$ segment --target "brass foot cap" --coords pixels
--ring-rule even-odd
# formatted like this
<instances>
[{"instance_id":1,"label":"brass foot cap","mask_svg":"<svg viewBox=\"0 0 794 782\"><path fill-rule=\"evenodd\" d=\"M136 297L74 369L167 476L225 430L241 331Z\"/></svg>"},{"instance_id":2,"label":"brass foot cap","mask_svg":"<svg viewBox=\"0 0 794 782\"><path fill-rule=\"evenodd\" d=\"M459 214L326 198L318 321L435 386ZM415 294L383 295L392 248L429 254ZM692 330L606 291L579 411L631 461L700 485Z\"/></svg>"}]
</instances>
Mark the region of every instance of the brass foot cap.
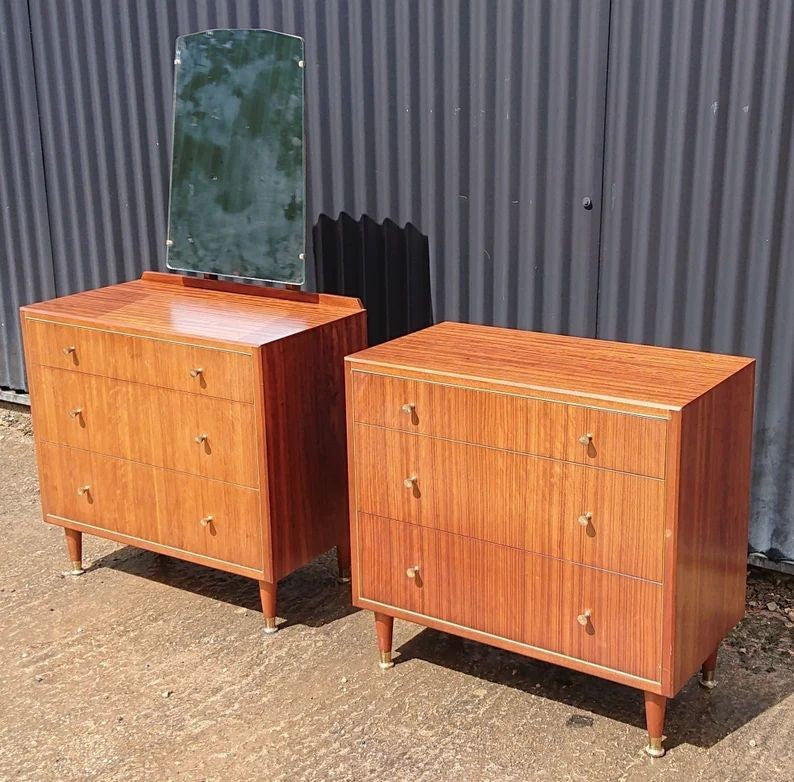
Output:
<instances>
[{"instance_id":1,"label":"brass foot cap","mask_svg":"<svg viewBox=\"0 0 794 782\"><path fill-rule=\"evenodd\" d=\"M339 569L338 580L339 583L349 583L351 580L351 573L350 569L346 568L344 569Z\"/></svg>"},{"instance_id":2,"label":"brass foot cap","mask_svg":"<svg viewBox=\"0 0 794 782\"><path fill-rule=\"evenodd\" d=\"M703 687L708 689L712 689L716 687L717 683L714 677L714 673L711 672L706 674L702 674L699 680L699 684Z\"/></svg>"},{"instance_id":3,"label":"brass foot cap","mask_svg":"<svg viewBox=\"0 0 794 782\"><path fill-rule=\"evenodd\" d=\"M382 670L386 670L393 667L394 664L391 658L391 651L380 652L380 657L379 666Z\"/></svg>"},{"instance_id":4,"label":"brass foot cap","mask_svg":"<svg viewBox=\"0 0 794 782\"><path fill-rule=\"evenodd\" d=\"M273 634L277 632L276 621L276 617L265 617L265 627L264 632L267 634Z\"/></svg>"},{"instance_id":5,"label":"brass foot cap","mask_svg":"<svg viewBox=\"0 0 794 782\"><path fill-rule=\"evenodd\" d=\"M645 748L645 752L650 756L654 758L659 758L665 756L665 750L662 744L662 738L651 738L648 745Z\"/></svg>"},{"instance_id":6,"label":"brass foot cap","mask_svg":"<svg viewBox=\"0 0 794 782\"><path fill-rule=\"evenodd\" d=\"M81 561L72 561L71 564L72 566L71 575L81 575L85 572L82 566Z\"/></svg>"}]
</instances>

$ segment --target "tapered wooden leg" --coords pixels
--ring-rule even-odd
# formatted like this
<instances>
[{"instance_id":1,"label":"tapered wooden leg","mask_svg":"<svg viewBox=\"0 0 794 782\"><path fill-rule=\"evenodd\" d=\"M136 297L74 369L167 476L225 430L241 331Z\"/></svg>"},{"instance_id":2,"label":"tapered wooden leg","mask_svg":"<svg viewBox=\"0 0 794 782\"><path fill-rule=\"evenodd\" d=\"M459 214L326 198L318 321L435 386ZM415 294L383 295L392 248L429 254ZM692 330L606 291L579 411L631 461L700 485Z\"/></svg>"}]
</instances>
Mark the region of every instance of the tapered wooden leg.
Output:
<instances>
[{"instance_id":1,"label":"tapered wooden leg","mask_svg":"<svg viewBox=\"0 0 794 782\"><path fill-rule=\"evenodd\" d=\"M80 575L84 573L82 565L82 532L68 528L64 528L66 543L72 568L71 575Z\"/></svg>"},{"instance_id":2,"label":"tapered wooden leg","mask_svg":"<svg viewBox=\"0 0 794 782\"><path fill-rule=\"evenodd\" d=\"M260 596L265 623L265 633L270 634L277 632L276 621L276 606L277 584L261 581L259 583Z\"/></svg>"},{"instance_id":3,"label":"tapered wooden leg","mask_svg":"<svg viewBox=\"0 0 794 782\"><path fill-rule=\"evenodd\" d=\"M380 654L379 666L384 670L393 667L392 654L392 649L393 627L394 618L381 613L375 612L374 616L379 650Z\"/></svg>"},{"instance_id":4,"label":"tapered wooden leg","mask_svg":"<svg viewBox=\"0 0 794 782\"><path fill-rule=\"evenodd\" d=\"M349 535L346 533L337 545L338 576L340 581L345 583L350 581L351 573L351 547Z\"/></svg>"},{"instance_id":5,"label":"tapered wooden leg","mask_svg":"<svg viewBox=\"0 0 794 782\"><path fill-rule=\"evenodd\" d=\"M652 757L661 757L665 754L665 750L662 744L663 740L664 723L667 700L666 697L645 690L644 695L647 730L649 741L645 751Z\"/></svg>"},{"instance_id":6,"label":"tapered wooden leg","mask_svg":"<svg viewBox=\"0 0 794 782\"><path fill-rule=\"evenodd\" d=\"M701 670L701 676L699 680L700 685L706 688L711 689L715 687L717 683L715 677L718 651L719 647L717 647L711 655L706 660L703 664Z\"/></svg>"}]
</instances>

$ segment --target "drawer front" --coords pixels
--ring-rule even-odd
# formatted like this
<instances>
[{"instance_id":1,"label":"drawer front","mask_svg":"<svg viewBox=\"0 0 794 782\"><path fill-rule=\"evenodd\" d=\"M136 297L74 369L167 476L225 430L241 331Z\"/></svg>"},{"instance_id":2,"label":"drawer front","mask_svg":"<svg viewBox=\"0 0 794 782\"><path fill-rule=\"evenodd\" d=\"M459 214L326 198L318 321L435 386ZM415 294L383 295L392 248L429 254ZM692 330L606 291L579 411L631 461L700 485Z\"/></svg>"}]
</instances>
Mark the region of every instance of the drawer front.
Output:
<instances>
[{"instance_id":1,"label":"drawer front","mask_svg":"<svg viewBox=\"0 0 794 782\"><path fill-rule=\"evenodd\" d=\"M650 680L660 680L662 602L660 585L464 537L412 526L405 523L359 514L357 529L357 593L359 597L403 609Z\"/></svg>"},{"instance_id":2,"label":"drawer front","mask_svg":"<svg viewBox=\"0 0 794 782\"><path fill-rule=\"evenodd\" d=\"M652 582L611 573L547 557L526 554L523 584L524 616L523 640L527 644L658 682L661 677L662 586Z\"/></svg>"},{"instance_id":3,"label":"drawer front","mask_svg":"<svg viewBox=\"0 0 794 782\"><path fill-rule=\"evenodd\" d=\"M391 518L658 581L662 579L664 540L663 533L664 483L657 480L467 444L414 435L359 423L355 428L356 506L365 513Z\"/></svg>"},{"instance_id":4,"label":"drawer front","mask_svg":"<svg viewBox=\"0 0 794 782\"><path fill-rule=\"evenodd\" d=\"M247 402L254 402L253 360L250 355L142 337L27 318L25 338L31 361L42 365L168 388L208 396Z\"/></svg>"},{"instance_id":5,"label":"drawer front","mask_svg":"<svg viewBox=\"0 0 794 782\"><path fill-rule=\"evenodd\" d=\"M616 413L585 407L569 406L565 458L573 462L661 478L665 476L667 420L638 415Z\"/></svg>"},{"instance_id":6,"label":"drawer front","mask_svg":"<svg viewBox=\"0 0 794 782\"><path fill-rule=\"evenodd\" d=\"M226 562L261 570L263 563L258 491L181 474L150 466L42 442L42 495L45 512L137 538ZM76 489L90 487L81 496Z\"/></svg>"},{"instance_id":7,"label":"drawer front","mask_svg":"<svg viewBox=\"0 0 794 782\"><path fill-rule=\"evenodd\" d=\"M566 411L564 405L518 396L358 372L354 372L354 412L356 421L417 433L525 452L562 458L565 448Z\"/></svg>"},{"instance_id":8,"label":"drawer front","mask_svg":"<svg viewBox=\"0 0 794 782\"><path fill-rule=\"evenodd\" d=\"M253 405L226 400L205 398L164 389L47 367L39 366L31 372L31 390L34 414L34 425L40 438L50 442L78 447L104 454L257 488L258 476L254 410Z\"/></svg>"},{"instance_id":9,"label":"drawer front","mask_svg":"<svg viewBox=\"0 0 794 782\"><path fill-rule=\"evenodd\" d=\"M97 516L97 506L94 488L94 475L90 452L68 448L40 441L37 445L37 456L39 467L41 501L44 514L52 514L95 525Z\"/></svg>"},{"instance_id":10,"label":"drawer front","mask_svg":"<svg viewBox=\"0 0 794 782\"><path fill-rule=\"evenodd\" d=\"M667 419L604 410L501 393L353 371L353 415L357 422L575 462L653 477L664 477Z\"/></svg>"}]
</instances>

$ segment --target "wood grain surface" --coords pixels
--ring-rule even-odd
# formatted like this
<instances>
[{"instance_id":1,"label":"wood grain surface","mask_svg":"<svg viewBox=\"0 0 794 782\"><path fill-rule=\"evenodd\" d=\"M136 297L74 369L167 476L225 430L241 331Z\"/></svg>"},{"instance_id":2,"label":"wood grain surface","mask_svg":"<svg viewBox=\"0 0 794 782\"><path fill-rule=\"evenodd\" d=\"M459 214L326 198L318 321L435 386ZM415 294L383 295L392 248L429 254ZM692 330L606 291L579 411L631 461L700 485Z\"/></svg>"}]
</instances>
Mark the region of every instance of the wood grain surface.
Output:
<instances>
[{"instance_id":1,"label":"wood grain surface","mask_svg":"<svg viewBox=\"0 0 794 782\"><path fill-rule=\"evenodd\" d=\"M258 579L267 618L275 617L275 580L340 542L344 560L349 546L346 487L344 417L344 356L366 345L365 313L356 299L146 272L140 280L23 307L21 313L45 519L79 533L86 532Z\"/></svg>"},{"instance_id":2,"label":"wood grain surface","mask_svg":"<svg viewBox=\"0 0 794 782\"><path fill-rule=\"evenodd\" d=\"M565 404L521 396L354 371L354 413L356 421L412 432L517 451L662 478L665 470L667 418L594 409L580 404Z\"/></svg>"},{"instance_id":3,"label":"wood grain surface","mask_svg":"<svg viewBox=\"0 0 794 782\"><path fill-rule=\"evenodd\" d=\"M360 514L358 551L368 566L363 569L357 595L361 598L423 614L433 618L592 663L634 676L658 682L661 671L661 617L662 589L660 585L456 535L421 528L398 521ZM587 623L581 624L577 618L587 613ZM411 568L419 568L416 576L406 573Z\"/></svg>"},{"instance_id":4,"label":"wood grain surface","mask_svg":"<svg viewBox=\"0 0 794 782\"><path fill-rule=\"evenodd\" d=\"M417 369L425 380L442 376L460 381L468 379L483 381L495 388L505 386L574 395L579 398L613 400L671 410L679 409L752 361L748 358L532 332L486 326L445 322L358 353L349 359L358 369L377 368L391 375Z\"/></svg>"},{"instance_id":5,"label":"wood grain surface","mask_svg":"<svg viewBox=\"0 0 794 782\"><path fill-rule=\"evenodd\" d=\"M357 502L360 511L489 541L657 581L662 581L664 544L664 485L662 481L495 449L427 437L358 423L355 432ZM415 478L409 488L404 481Z\"/></svg>"},{"instance_id":6,"label":"wood grain surface","mask_svg":"<svg viewBox=\"0 0 794 782\"><path fill-rule=\"evenodd\" d=\"M44 442L40 446L40 458L47 480L42 483L42 501L46 513L116 531L138 539L143 548L148 541L258 570L262 570L262 548L260 538L259 497L255 490L217 481L212 481L122 459L114 458ZM83 495L78 494L78 488L91 487Z\"/></svg>"}]
</instances>

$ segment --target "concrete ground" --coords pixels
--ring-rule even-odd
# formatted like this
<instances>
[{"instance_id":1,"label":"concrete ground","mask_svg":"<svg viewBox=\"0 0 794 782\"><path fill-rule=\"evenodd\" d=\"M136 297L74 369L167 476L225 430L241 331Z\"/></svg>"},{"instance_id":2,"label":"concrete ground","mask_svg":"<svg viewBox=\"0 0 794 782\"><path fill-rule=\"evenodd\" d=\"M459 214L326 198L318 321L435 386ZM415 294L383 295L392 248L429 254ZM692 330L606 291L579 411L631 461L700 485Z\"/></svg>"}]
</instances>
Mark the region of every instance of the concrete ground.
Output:
<instances>
[{"instance_id":1,"label":"concrete ground","mask_svg":"<svg viewBox=\"0 0 794 782\"><path fill-rule=\"evenodd\" d=\"M667 710L667 757L653 761L641 751L645 741L642 698L638 691L402 622L395 623L396 667L385 673L377 668L372 615L351 608L349 587L335 583L332 553L292 575L279 586L280 632L265 637L255 582L85 536L86 575L69 577L62 530L41 523L29 418L0 408L0 534L3 566L0 575L0 780L221 780L467 780L794 780L794 589L791 582L758 570L751 573L747 617L724 645L718 669L719 688L708 693L692 679Z\"/></svg>"}]
</instances>

